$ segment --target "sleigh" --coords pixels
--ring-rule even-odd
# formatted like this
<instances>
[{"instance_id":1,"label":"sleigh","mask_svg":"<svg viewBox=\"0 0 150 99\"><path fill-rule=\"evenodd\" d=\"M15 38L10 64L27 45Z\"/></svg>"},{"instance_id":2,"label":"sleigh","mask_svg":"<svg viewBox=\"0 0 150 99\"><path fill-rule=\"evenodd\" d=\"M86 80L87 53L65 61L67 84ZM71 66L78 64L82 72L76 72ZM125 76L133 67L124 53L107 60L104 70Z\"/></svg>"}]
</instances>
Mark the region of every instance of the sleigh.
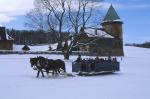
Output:
<instances>
[{"instance_id":1,"label":"sleigh","mask_svg":"<svg viewBox=\"0 0 150 99\"><path fill-rule=\"evenodd\" d=\"M91 75L104 73L108 72L106 73L110 72L108 73L113 73L117 71L120 71L120 63L118 62L108 61L104 61L106 62L91 63L84 63L84 64L81 62L73 62L72 65L72 72L78 73L81 74L91 74Z\"/></svg>"}]
</instances>

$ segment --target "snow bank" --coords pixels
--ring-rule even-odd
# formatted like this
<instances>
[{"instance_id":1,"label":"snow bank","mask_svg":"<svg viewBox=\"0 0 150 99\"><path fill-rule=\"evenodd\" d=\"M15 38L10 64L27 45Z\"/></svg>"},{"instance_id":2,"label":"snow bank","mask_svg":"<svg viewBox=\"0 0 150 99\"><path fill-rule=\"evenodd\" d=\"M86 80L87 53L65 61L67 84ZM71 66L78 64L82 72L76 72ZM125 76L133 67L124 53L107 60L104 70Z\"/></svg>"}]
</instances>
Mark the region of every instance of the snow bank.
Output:
<instances>
[{"instance_id":1,"label":"snow bank","mask_svg":"<svg viewBox=\"0 0 150 99\"><path fill-rule=\"evenodd\" d=\"M58 43L54 43L56 44L47 45L49 44L45 45L36 45L32 46L28 45L30 49L30 51L45 51L49 50L49 46L51 46L53 51L55 48L56 50ZM15 45L14 43L13 48L13 50L16 51L21 51L24 45ZM68 44L70 44L70 41L68 41ZM65 43L64 41L63 44Z\"/></svg>"},{"instance_id":2,"label":"snow bank","mask_svg":"<svg viewBox=\"0 0 150 99\"><path fill-rule=\"evenodd\" d=\"M33 51L46 51L50 48L49 47L48 45L42 45L38 46L29 46L30 50ZM13 50L20 51L21 51L24 45L13 45Z\"/></svg>"}]
</instances>

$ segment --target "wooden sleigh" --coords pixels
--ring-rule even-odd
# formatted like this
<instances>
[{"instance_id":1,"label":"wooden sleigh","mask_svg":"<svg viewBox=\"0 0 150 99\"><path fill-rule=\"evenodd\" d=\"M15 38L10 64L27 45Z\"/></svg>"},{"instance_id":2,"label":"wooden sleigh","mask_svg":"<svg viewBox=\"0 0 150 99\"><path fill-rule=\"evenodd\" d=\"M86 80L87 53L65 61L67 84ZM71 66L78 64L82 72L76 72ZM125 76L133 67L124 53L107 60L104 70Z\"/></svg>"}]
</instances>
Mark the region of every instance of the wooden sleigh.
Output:
<instances>
[{"instance_id":1,"label":"wooden sleigh","mask_svg":"<svg viewBox=\"0 0 150 99\"><path fill-rule=\"evenodd\" d=\"M104 61L106 62L93 63L95 64L91 63L86 63L82 64L82 62L73 62L72 65L72 72L78 73L80 75L94 75L106 73L113 73L117 71L120 71L120 63L118 62L108 61Z\"/></svg>"}]
</instances>

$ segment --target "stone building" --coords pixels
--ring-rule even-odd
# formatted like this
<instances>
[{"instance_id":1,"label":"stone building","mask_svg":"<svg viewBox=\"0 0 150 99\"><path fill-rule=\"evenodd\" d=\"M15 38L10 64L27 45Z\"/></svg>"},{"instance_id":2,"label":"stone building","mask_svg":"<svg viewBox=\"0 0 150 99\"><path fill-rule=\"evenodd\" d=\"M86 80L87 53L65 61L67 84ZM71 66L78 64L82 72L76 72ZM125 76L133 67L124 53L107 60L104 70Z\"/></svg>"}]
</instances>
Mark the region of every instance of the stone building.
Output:
<instances>
[{"instance_id":1,"label":"stone building","mask_svg":"<svg viewBox=\"0 0 150 99\"><path fill-rule=\"evenodd\" d=\"M13 40L6 32L6 31L5 27L0 27L0 50L13 50Z\"/></svg>"},{"instance_id":2,"label":"stone building","mask_svg":"<svg viewBox=\"0 0 150 99\"><path fill-rule=\"evenodd\" d=\"M117 13L112 5L111 5L108 11L101 24L102 27L100 28L81 28L80 33L76 38L78 42L80 52L81 51L89 51L92 55L107 56L109 55L114 56L124 56L123 45L123 38L122 25L123 23Z\"/></svg>"}]
</instances>

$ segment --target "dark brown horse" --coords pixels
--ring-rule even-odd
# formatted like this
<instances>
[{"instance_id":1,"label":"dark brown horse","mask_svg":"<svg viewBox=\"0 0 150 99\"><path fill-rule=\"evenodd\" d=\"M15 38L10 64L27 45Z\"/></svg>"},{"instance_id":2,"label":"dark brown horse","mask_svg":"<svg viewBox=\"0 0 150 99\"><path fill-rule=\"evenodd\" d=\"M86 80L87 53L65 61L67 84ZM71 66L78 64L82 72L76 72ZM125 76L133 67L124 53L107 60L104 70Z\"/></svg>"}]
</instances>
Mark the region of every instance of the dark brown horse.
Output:
<instances>
[{"instance_id":1,"label":"dark brown horse","mask_svg":"<svg viewBox=\"0 0 150 99\"><path fill-rule=\"evenodd\" d=\"M66 72L65 63L65 62L59 59L56 60L48 59L40 56L36 58L30 58L31 67L34 69L35 67L35 70L38 70L37 77L39 77L39 75L40 71L43 77L44 77L43 69L44 70L45 70L47 74L51 72L49 71L52 71L52 75L60 73L61 71Z\"/></svg>"},{"instance_id":2,"label":"dark brown horse","mask_svg":"<svg viewBox=\"0 0 150 99\"><path fill-rule=\"evenodd\" d=\"M51 70L53 71L52 74L57 74L61 72L62 70L65 74L66 70L65 65L65 62L59 59L56 60L48 59L48 63L45 69L47 73Z\"/></svg>"},{"instance_id":3,"label":"dark brown horse","mask_svg":"<svg viewBox=\"0 0 150 99\"><path fill-rule=\"evenodd\" d=\"M31 58L30 57L30 62L31 66L34 70L38 70L37 75L38 78L41 71L42 76L45 77L43 72L44 66L45 68L46 63L44 62L45 58L40 56L41 57Z\"/></svg>"}]
</instances>

